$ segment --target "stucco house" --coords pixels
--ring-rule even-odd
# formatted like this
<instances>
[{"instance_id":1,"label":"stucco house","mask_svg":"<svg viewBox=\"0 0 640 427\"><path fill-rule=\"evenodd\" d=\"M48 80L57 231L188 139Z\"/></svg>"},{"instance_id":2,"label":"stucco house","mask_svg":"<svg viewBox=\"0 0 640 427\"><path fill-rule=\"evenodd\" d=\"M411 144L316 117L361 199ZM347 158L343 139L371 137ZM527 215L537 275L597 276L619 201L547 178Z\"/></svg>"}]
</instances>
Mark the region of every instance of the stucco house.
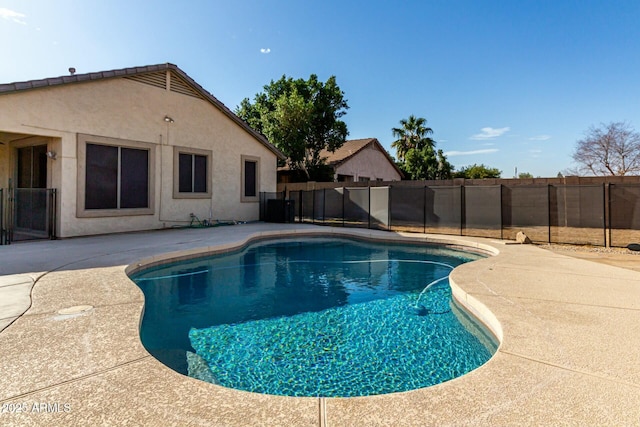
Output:
<instances>
[{"instance_id":1,"label":"stucco house","mask_svg":"<svg viewBox=\"0 0 640 427\"><path fill-rule=\"evenodd\" d=\"M334 181L341 182L370 181L396 181L402 179L403 175L390 156L376 138L366 138L346 141L339 149L334 152L326 151L321 152L320 156L326 159L326 163L333 168L334 174Z\"/></svg>"},{"instance_id":2,"label":"stucco house","mask_svg":"<svg viewBox=\"0 0 640 427\"><path fill-rule=\"evenodd\" d=\"M364 139L348 140L338 149L333 152L326 150L320 151L320 156L333 171L333 182L393 181L402 180L403 174L386 150L382 146L376 138L366 138ZM290 170L288 166L278 168L278 183L285 183L296 182L300 174Z\"/></svg>"},{"instance_id":3,"label":"stucco house","mask_svg":"<svg viewBox=\"0 0 640 427\"><path fill-rule=\"evenodd\" d=\"M190 224L196 216L201 221L231 220L242 221L257 220L259 216L259 192L275 192L277 160L285 157L281 152L174 64L163 64L75 75L73 68L67 76L0 85L0 201L4 231L11 230L14 238L52 235L64 237L166 228Z\"/></svg>"}]
</instances>

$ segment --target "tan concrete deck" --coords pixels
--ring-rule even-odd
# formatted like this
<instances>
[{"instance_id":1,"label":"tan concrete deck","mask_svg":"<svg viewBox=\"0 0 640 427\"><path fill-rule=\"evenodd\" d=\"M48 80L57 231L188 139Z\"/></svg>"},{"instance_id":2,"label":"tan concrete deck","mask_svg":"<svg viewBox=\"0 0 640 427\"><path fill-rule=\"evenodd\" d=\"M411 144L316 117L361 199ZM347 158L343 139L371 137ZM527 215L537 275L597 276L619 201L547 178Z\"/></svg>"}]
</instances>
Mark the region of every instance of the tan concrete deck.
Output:
<instances>
[{"instance_id":1,"label":"tan concrete deck","mask_svg":"<svg viewBox=\"0 0 640 427\"><path fill-rule=\"evenodd\" d=\"M503 339L498 351L488 363L463 377L432 387L408 392L361 398L294 398L269 396L228 389L185 377L160 364L143 349L138 332L143 303L142 292L125 276L126 265L162 258L165 253L235 245L253 236L295 233L348 233L386 239L394 237L394 233L294 225L253 224L207 229L175 230L0 246L0 330L0 388L0 426L46 425L51 426L90 425L353 426L498 425L640 425L640 272L577 259L529 245L510 245L486 239L428 235L428 239L495 248L500 254L456 268L451 277L455 295L490 322L495 315L494 327ZM56 311L79 304L89 304L95 308L80 316L61 316ZM412 235L416 239L425 239L425 235Z\"/></svg>"}]
</instances>

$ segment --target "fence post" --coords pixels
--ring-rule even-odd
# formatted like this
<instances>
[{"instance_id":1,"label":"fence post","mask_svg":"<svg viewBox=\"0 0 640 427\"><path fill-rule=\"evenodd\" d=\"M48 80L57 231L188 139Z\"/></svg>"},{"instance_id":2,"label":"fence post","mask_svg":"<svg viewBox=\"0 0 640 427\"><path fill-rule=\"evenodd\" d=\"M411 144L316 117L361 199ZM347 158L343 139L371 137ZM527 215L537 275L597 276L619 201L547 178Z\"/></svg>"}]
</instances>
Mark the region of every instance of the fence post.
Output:
<instances>
[{"instance_id":1,"label":"fence post","mask_svg":"<svg viewBox=\"0 0 640 427\"><path fill-rule=\"evenodd\" d=\"M503 232L504 220L503 215L503 185L499 184L500 190L499 188L500 196L500 239L502 240L504 239Z\"/></svg>"},{"instance_id":2,"label":"fence post","mask_svg":"<svg viewBox=\"0 0 640 427\"><path fill-rule=\"evenodd\" d=\"M56 189L51 189L49 196L50 201L49 224L49 237L52 241L56 239L56 199L57 193Z\"/></svg>"},{"instance_id":3,"label":"fence post","mask_svg":"<svg viewBox=\"0 0 640 427\"><path fill-rule=\"evenodd\" d=\"M388 185L388 198L387 217L388 215L387 222L387 231L391 231L392 230L391 225L391 216L392 196L392 185Z\"/></svg>"},{"instance_id":4,"label":"fence post","mask_svg":"<svg viewBox=\"0 0 640 427\"><path fill-rule=\"evenodd\" d=\"M316 195L316 191L315 186L314 189L312 191L312 210L311 214L312 220L312 224L316 225L315 224L315 207Z\"/></svg>"},{"instance_id":5,"label":"fence post","mask_svg":"<svg viewBox=\"0 0 640 427\"><path fill-rule=\"evenodd\" d=\"M368 189L368 229L371 229L371 187L369 184Z\"/></svg>"},{"instance_id":6,"label":"fence post","mask_svg":"<svg viewBox=\"0 0 640 427\"><path fill-rule=\"evenodd\" d=\"M610 200L609 187L610 183L603 183L603 223L604 245L606 247L610 247L610 238L607 242L607 218L610 222L610 215L607 215L608 208L607 197L608 195Z\"/></svg>"},{"instance_id":7,"label":"fence post","mask_svg":"<svg viewBox=\"0 0 640 427\"><path fill-rule=\"evenodd\" d=\"M5 221L6 227L5 236L5 240L7 245L11 244L13 240L14 218L14 206L15 204L14 199L15 195L14 190L11 179L9 179L9 187L7 191L6 199L7 201Z\"/></svg>"},{"instance_id":8,"label":"fence post","mask_svg":"<svg viewBox=\"0 0 640 427\"><path fill-rule=\"evenodd\" d=\"M548 218L547 216L548 228L548 242L550 245L551 241L551 193L552 185L548 183L547 188L547 210Z\"/></svg>"},{"instance_id":9,"label":"fence post","mask_svg":"<svg viewBox=\"0 0 640 427\"><path fill-rule=\"evenodd\" d=\"M464 235L463 230L465 229L466 225L466 217L465 213L466 207L465 199L466 201L465 190L465 186L461 184L460 189L461 198L460 227L460 235L462 236Z\"/></svg>"},{"instance_id":10,"label":"fence post","mask_svg":"<svg viewBox=\"0 0 640 427\"><path fill-rule=\"evenodd\" d=\"M613 201L611 189L612 186L609 182L608 187L608 224L609 238L609 242L608 247L612 247L612 224L613 226L612 218L612 214L611 210L612 210ZM615 183L613 186L615 192Z\"/></svg>"},{"instance_id":11,"label":"fence post","mask_svg":"<svg viewBox=\"0 0 640 427\"><path fill-rule=\"evenodd\" d=\"M345 199L347 191L347 188L343 186L342 208L342 227L346 226L345 225Z\"/></svg>"},{"instance_id":12,"label":"fence post","mask_svg":"<svg viewBox=\"0 0 640 427\"><path fill-rule=\"evenodd\" d=\"M4 223L4 208L3 204L4 198L3 189L0 188L0 245L4 245L5 236Z\"/></svg>"},{"instance_id":13,"label":"fence post","mask_svg":"<svg viewBox=\"0 0 640 427\"><path fill-rule=\"evenodd\" d=\"M323 226L326 222L326 188L322 190L323 192L323 201L322 208L323 206L322 219Z\"/></svg>"},{"instance_id":14,"label":"fence post","mask_svg":"<svg viewBox=\"0 0 640 427\"><path fill-rule=\"evenodd\" d=\"M423 234L426 234L426 212L427 208L426 205L426 200L427 186L426 184L423 188Z\"/></svg>"}]
</instances>

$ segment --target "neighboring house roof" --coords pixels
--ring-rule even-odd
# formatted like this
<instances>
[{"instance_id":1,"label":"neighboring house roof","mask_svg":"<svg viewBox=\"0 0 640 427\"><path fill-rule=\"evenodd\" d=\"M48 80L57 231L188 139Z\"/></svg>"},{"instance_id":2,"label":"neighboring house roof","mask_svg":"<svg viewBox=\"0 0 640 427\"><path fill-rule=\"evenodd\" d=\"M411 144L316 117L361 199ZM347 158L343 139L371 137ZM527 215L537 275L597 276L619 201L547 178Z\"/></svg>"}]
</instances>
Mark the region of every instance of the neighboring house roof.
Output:
<instances>
[{"instance_id":1,"label":"neighboring house roof","mask_svg":"<svg viewBox=\"0 0 640 427\"><path fill-rule=\"evenodd\" d=\"M174 91L206 100L246 131L281 159L287 158L282 152L267 140L265 136L254 130L243 120L235 114L220 101L196 82L183 71L175 65L170 63L144 66L81 74L73 74L59 77L4 84L0 84L0 95L63 85L96 81L115 78L127 78L144 82L162 88L162 82L153 77L154 73L170 71L178 75L179 79L175 83L175 90L173 79L170 84Z\"/></svg>"},{"instance_id":2,"label":"neighboring house roof","mask_svg":"<svg viewBox=\"0 0 640 427\"><path fill-rule=\"evenodd\" d=\"M320 154L320 158L325 158L327 164L335 168L336 168L350 159L362 150L370 146L375 146L379 151L383 153L393 167L399 173L401 177L405 177L402 172L385 149L382 146L376 138L366 138L364 139L348 140L338 149L333 152L326 150L322 150Z\"/></svg>"}]
</instances>

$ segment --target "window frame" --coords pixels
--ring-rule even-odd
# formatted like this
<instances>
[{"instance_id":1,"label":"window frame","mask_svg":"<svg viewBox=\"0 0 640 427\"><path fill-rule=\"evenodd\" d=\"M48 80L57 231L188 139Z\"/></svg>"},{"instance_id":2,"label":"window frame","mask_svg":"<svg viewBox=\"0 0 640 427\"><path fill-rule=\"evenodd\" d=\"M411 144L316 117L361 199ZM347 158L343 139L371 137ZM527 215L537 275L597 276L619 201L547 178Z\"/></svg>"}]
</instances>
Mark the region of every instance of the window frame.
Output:
<instances>
[{"instance_id":1,"label":"window frame","mask_svg":"<svg viewBox=\"0 0 640 427\"><path fill-rule=\"evenodd\" d=\"M210 150L206 150L187 147L174 146L173 163L173 199L210 199L212 196L212 162L213 152ZM179 189L180 179L179 160L180 154L185 154L193 156L206 156L206 180L207 192L180 192Z\"/></svg>"},{"instance_id":2,"label":"window frame","mask_svg":"<svg viewBox=\"0 0 640 427\"><path fill-rule=\"evenodd\" d=\"M259 202L260 188L260 158L258 157L246 155L241 155L241 186L240 190L241 194L241 203L248 203ZM251 162L256 164L255 169L255 184L256 192L255 196L246 196L245 192L246 176L246 172L245 167L247 162Z\"/></svg>"},{"instance_id":3,"label":"window frame","mask_svg":"<svg viewBox=\"0 0 640 427\"><path fill-rule=\"evenodd\" d=\"M126 216L153 215L155 212L155 165L156 145L152 143L113 138L84 134L77 134L77 186L76 209L76 217L81 218L113 217ZM131 208L85 209L86 194L87 152L87 144L99 145L140 150L146 150L148 153L148 194L147 199L148 207L144 208ZM119 159L118 168L118 172L121 173L121 165ZM118 182L121 179L119 175Z\"/></svg>"}]
</instances>

